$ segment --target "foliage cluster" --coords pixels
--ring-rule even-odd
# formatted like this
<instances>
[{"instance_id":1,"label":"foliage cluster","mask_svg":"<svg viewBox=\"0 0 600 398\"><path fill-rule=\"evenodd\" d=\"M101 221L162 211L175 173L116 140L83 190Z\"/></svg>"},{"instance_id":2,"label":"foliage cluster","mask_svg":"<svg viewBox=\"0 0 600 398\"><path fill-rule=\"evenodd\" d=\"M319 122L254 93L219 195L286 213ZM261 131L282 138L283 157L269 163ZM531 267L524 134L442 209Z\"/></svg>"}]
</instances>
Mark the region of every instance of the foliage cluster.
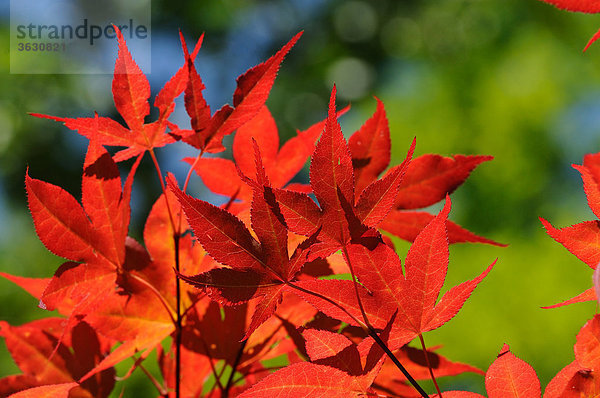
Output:
<instances>
[{"instance_id":1,"label":"foliage cluster","mask_svg":"<svg viewBox=\"0 0 600 398\"><path fill-rule=\"evenodd\" d=\"M39 396L106 397L115 388L115 364L134 357L130 373L139 367L163 396L307 396L427 396L416 380L431 379L435 383L436 377L483 371L449 360L426 348L423 333L438 328L454 317L495 262L475 278L451 288L439 299L448 268L449 243L469 242L499 245L448 220L451 195L478 165L492 158L480 155L445 157L431 153L413 159L414 139L402 164L387 169L390 161L390 135L384 106L378 99L376 112L346 141L337 120L336 91L333 87L326 119L303 131L280 147L277 128L265 104L282 60L299 38L299 33L272 57L239 76L232 104L212 113L202 94L204 85L193 64L202 42L202 37L190 53L182 36L184 64L155 97L158 119L148 123L150 86L133 60L121 35L113 83L114 104L128 127L107 117L71 118L36 115L62 122L90 140L83 169L81 203L60 187L25 176L30 209L39 238L49 250L67 260L49 280L3 275L40 300L40 306L63 315L13 327L3 321L0 332L23 374L0 379L0 392L17 397ZM595 396L600 390L596 369L600 363L600 316L595 317L582 327L575 346L576 360L559 372L547 387L544 397ZM488 397L542 396L535 370L512 354L506 344L485 374ZM129 236L131 190L139 163L148 151L163 189L146 219L143 245ZM596 220L560 229L541 219L549 234L594 270L600 259L597 250L600 228ZM198 149L198 157L185 159L191 168L181 190L174 175L164 176L154 150L181 140ZM600 218L600 155L588 155L577 169L581 173L590 208ZM231 198L221 208L185 194L193 171L211 191ZM182 128L169 121L177 97L183 93L191 128ZM413 243L402 266L392 242L381 230ZM204 155L224 151L223 138L235 132L233 144L234 161ZM310 157L310 186L290 182ZM145 369L144 360L156 350L161 375L159 379ZM560 305L597 299L594 287ZM135 157L123 184L116 164ZM437 215L421 210L445 199L445 205ZM445 397L477 397L474 392L448 391ZM284 356L288 366L268 366L269 360ZM126 147L111 156L103 146ZM407 346L412 340L419 340L422 349Z\"/></svg>"}]
</instances>

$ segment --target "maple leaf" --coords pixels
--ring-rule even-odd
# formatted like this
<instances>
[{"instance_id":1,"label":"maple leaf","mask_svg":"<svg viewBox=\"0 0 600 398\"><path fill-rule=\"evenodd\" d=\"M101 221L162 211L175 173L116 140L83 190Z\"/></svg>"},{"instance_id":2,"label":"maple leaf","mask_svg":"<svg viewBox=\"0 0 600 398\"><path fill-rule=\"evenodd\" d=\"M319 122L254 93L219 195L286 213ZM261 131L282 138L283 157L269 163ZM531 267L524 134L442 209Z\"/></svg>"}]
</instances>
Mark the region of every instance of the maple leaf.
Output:
<instances>
[{"instance_id":1,"label":"maple leaf","mask_svg":"<svg viewBox=\"0 0 600 398\"><path fill-rule=\"evenodd\" d=\"M597 397L600 393L600 378L597 373L581 367L577 360L575 360L560 371L550 382L547 386L544 394L544 398L568 398Z\"/></svg>"},{"instance_id":2,"label":"maple leaf","mask_svg":"<svg viewBox=\"0 0 600 398\"><path fill-rule=\"evenodd\" d=\"M22 390L21 397L54 396L49 394L72 391L70 396L85 397L108 397L114 385L114 369L108 367L94 378L80 384L75 382L84 374L100 362L110 349L110 341L101 337L85 322L80 322L65 334L63 327L64 318L47 318L19 326L11 326L4 322L0 325L0 334L5 340L8 349L15 362L23 372L23 374L0 379L0 393L3 397ZM49 384L54 385L62 383L62 387L49 387L34 389ZM61 343L57 346L60 338Z\"/></svg>"},{"instance_id":3,"label":"maple leaf","mask_svg":"<svg viewBox=\"0 0 600 398\"><path fill-rule=\"evenodd\" d=\"M320 330L309 329L303 333L306 343L306 350L312 362L303 362L290 365L270 375L239 396L243 398L268 396L289 397L295 397L312 395L332 397L344 397L353 396L357 397L372 396L373 392L370 386L381 369L384 352L370 336L357 345L341 334ZM381 335L383 340L387 340L392 323L389 321Z\"/></svg>"},{"instance_id":4,"label":"maple leaf","mask_svg":"<svg viewBox=\"0 0 600 398\"><path fill-rule=\"evenodd\" d=\"M464 182L471 172L482 162L491 160L492 156L472 156L456 155L451 158L433 154L426 154L413 159L406 167L393 208L379 224L379 228L408 241L413 241L418 234L432 219L434 215L413 210L428 207L444 199L446 195L451 193ZM357 194L361 192L379 176L389 166L391 141L388 121L383 103L377 98L377 106L373 115L350 137L348 144L351 154ZM449 221L448 228L450 243L467 242L475 242L501 245L493 241L479 236Z\"/></svg>"},{"instance_id":5,"label":"maple leaf","mask_svg":"<svg viewBox=\"0 0 600 398\"><path fill-rule=\"evenodd\" d=\"M185 89L188 79L188 73L187 62L165 85L155 98L154 105L159 111L159 119L151 123L146 123L145 119L151 110L148 101L150 94L150 86L146 77L133 59L128 49L122 34L118 28L114 26L118 41L118 56L115 65L112 89L115 107L127 124L127 128L111 118L95 116L90 118L66 118L32 113L33 116L50 119L64 123L66 127L102 145L113 146L126 146L127 148L114 155L115 161L123 161L153 149L176 141L173 135L165 134L167 126L167 119L174 110L175 100ZM187 58L195 58L203 41L201 36L192 54Z\"/></svg>"},{"instance_id":6,"label":"maple leaf","mask_svg":"<svg viewBox=\"0 0 600 398\"><path fill-rule=\"evenodd\" d=\"M319 249L313 247L312 252L313 257L326 257L379 224L391 210L397 195L402 178L414 150L414 140L403 163L393 168L382 179L373 181L360 192L356 192L351 153L337 120L335 107L336 87L334 86L331 94L327 119L324 130L312 156L310 168L310 183L319 205L314 202L307 194L285 190L274 190L282 214L289 229L298 234L309 236L319 230L318 239L323 243Z\"/></svg>"},{"instance_id":7,"label":"maple leaf","mask_svg":"<svg viewBox=\"0 0 600 398\"><path fill-rule=\"evenodd\" d=\"M595 271L600 260L600 221L596 220L582 222L571 226L558 229L552 226L550 222L541 217L540 219L548 234L555 240L560 243L570 252ZM588 154L584 156L583 165L572 165L581 175L585 192L589 206L596 216L600 218L600 153L595 154ZM545 308L554 308L579 302L596 300L598 297L593 286L571 299L562 302Z\"/></svg>"},{"instance_id":8,"label":"maple leaf","mask_svg":"<svg viewBox=\"0 0 600 398\"><path fill-rule=\"evenodd\" d=\"M176 329L171 308L165 306L158 295L138 280L131 279L127 283L124 290L114 292L106 297L102 306L87 314L85 319L97 332L111 339L122 343L92 369L84 375L81 380L86 380L97 373L109 368L140 351L143 357L147 356L159 343Z\"/></svg>"},{"instance_id":9,"label":"maple leaf","mask_svg":"<svg viewBox=\"0 0 600 398\"><path fill-rule=\"evenodd\" d=\"M171 266L163 263L156 245L149 244L158 261L152 262L146 250L127 235L130 215L130 199L133 177L141 159L139 155L122 189L118 167L103 147L92 141L89 146L84 165L82 185L82 207L70 194L58 187L26 176L26 183L32 216L40 239L51 251L72 261L66 263L61 266L47 285L40 299L40 305L49 310L56 309L68 316L66 331L72 326L78 316L83 316L99 332L123 344L87 372L85 380L142 350L151 349L174 330L171 308L163 297L173 297L171 290L161 282L175 282ZM150 219L151 223L160 218L155 211ZM182 260L188 258L186 250L181 250ZM152 227L148 227L148 234L152 235Z\"/></svg>"},{"instance_id":10,"label":"maple leaf","mask_svg":"<svg viewBox=\"0 0 600 398\"><path fill-rule=\"evenodd\" d=\"M202 179L205 185L213 192L230 198L227 209L236 214L249 206L252 200L252 189L242 179L237 172L236 166L246 175L255 175L254 157L252 152L247 149L252 147L252 139L256 141L262 155L262 159L266 174L274 188L281 188L287 185L287 188L297 191L310 191L310 188L302 184L288 184L291 179L300 171L314 150L314 146L324 127L326 121L321 121L302 131L297 131L297 135L288 140L280 147L277 127L270 112L264 105L253 118L238 128L233 140L233 161L222 158L186 158L182 159L193 166L195 171ZM340 117L349 108L346 108L337 113Z\"/></svg>"},{"instance_id":11,"label":"maple leaf","mask_svg":"<svg viewBox=\"0 0 600 398\"><path fill-rule=\"evenodd\" d=\"M597 0L540 0L550 4L551 4L560 9L574 12L593 13L600 13L600 2ZM600 38L600 30L596 32L586 45L583 51L586 51L594 42Z\"/></svg>"},{"instance_id":12,"label":"maple leaf","mask_svg":"<svg viewBox=\"0 0 600 398\"><path fill-rule=\"evenodd\" d=\"M200 200L192 198L181 191L172 175L168 177L170 187L177 197L194 232L195 237L215 260L231 268L219 268L194 276L179 276L185 281L199 288L205 288L208 294L214 299L225 305L240 304L255 298L259 299L244 339L273 314L282 299L282 291L285 284L292 280L305 262L308 254L308 243L300 244L291 256L288 254L287 229L281 216L261 160L260 150L254 140L256 164L256 183L244 176L247 183L253 186L253 197L251 213L252 228L258 238L258 243L244 225L242 221L227 211Z\"/></svg>"},{"instance_id":13,"label":"maple leaf","mask_svg":"<svg viewBox=\"0 0 600 398\"><path fill-rule=\"evenodd\" d=\"M488 398L520 398L524 397L531 398L541 397L541 389L539 380L535 371L529 364L512 354L508 345L505 343L496 360L491 364L486 373L485 378L485 384ZM473 398L482 397L482 395L469 392L449 391L443 393L443 397L458 398Z\"/></svg>"},{"instance_id":14,"label":"maple leaf","mask_svg":"<svg viewBox=\"0 0 600 398\"><path fill-rule=\"evenodd\" d=\"M130 197L133 178L141 157L134 164L123 188L117 166L106 150L94 142L90 142L84 165L82 180L82 206L67 192L57 186L26 176L26 185L30 210L38 236L42 242L50 251L71 261L64 264L58 269L40 297L40 306L50 310L57 308L65 316L86 313L86 307L97 302L114 287L118 270L125 264L126 242L130 216Z\"/></svg>"},{"instance_id":15,"label":"maple leaf","mask_svg":"<svg viewBox=\"0 0 600 398\"><path fill-rule=\"evenodd\" d=\"M469 372L484 374L481 370L466 364L451 361L435 352L435 347L428 349L426 355L421 349L405 346L394 353L410 374L417 380L423 380L431 378L427 364L429 363L436 377L451 376ZM397 369L390 361L386 361L383 366L376 379L374 385L375 390L384 394L390 394L393 396L419 396L414 389L406 383L406 378L399 375Z\"/></svg>"},{"instance_id":16,"label":"maple leaf","mask_svg":"<svg viewBox=\"0 0 600 398\"><path fill-rule=\"evenodd\" d=\"M233 95L233 106L226 104L210 117L210 109L202 97L203 84L195 69L192 58L186 56L186 64L189 70L190 76L185 95L186 110L191 118L192 130L181 129L175 125L171 124L172 134L183 137L184 141L204 152L220 152L225 149L222 144L222 138L236 130L255 117L264 105L267 99L283 59L304 32L299 32L274 55L262 63L251 68L237 78L237 87Z\"/></svg>"},{"instance_id":17,"label":"maple leaf","mask_svg":"<svg viewBox=\"0 0 600 398\"><path fill-rule=\"evenodd\" d=\"M298 281L295 285L320 294L331 302L298 291L294 291L329 316L356 325L356 319L364 318L362 310L374 328L382 328L397 310L398 316L390 337L390 349L395 350L424 332L438 328L454 317L475 288L494 266L495 261L480 275L473 280L467 281L452 288L437 302L440 291L444 283L448 266L448 244L446 224L451 204L448 197L444 208L423 230L415 240L407 255L404 274L398 256L389 246L377 240L364 244L354 243L347 246L347 251L344 255L364 288L358 290L361 302L358 302L352 281L335 280L313 281Z\"/></svg>"},{"instance_id":18,"label":"maple leaf","mask_svg":"<svg viewBox=\"0 0 600 398\"><path fill-rule=\"evenodd\" d=\"M335 87L330 102L329 115L325 130L313 155L311 166L311 184L321 208L315 205L308 196L300 193L277 190L276 194L289 228L296 233L309 235L321 225L323 230L320 240L347 243L353 234L355 239L368 228L379 228L412 242L418 234L433 218L431 214L412 210L437 203L459 186L477 165L492 158L488 156L469 156L457 155L453 158L447 158L437 155L424 155L411 161L415 144L414 140L403 163L388 170L381 179L377 179L389 164L391 139L385 109L378 98L376 111L346 143L341 132L339 125L331 116L335 109ZM501 245L493 241L478 236L449 221L448 226L450 242L478 242ZM335 252L335 244L328 249Z\"/></svg>"}]
</instances>

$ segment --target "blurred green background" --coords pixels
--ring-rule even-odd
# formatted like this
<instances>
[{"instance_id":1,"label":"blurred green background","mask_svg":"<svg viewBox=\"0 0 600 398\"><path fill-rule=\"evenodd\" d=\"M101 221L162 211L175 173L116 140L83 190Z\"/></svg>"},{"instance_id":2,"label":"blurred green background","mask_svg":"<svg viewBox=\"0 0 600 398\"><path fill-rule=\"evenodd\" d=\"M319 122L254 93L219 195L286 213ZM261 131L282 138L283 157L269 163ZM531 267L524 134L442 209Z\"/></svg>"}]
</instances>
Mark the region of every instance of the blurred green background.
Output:
<instances>
[{"instance_id":1,"label":"blurred green background","mask_svg":"<svg viewBox=\"0 0 600 398\"><path fill-rule=\"evenodd\" d=\"M563 12L537 0L413 0L346 1L324 0L267 1L233 0L171 2L152 0L152 72L149 76L154 95L182 63L177 29L181 29L189 42L206 31L204 44L196 63L207 88L205 94L214 111L232 98L236 76L272 54L300 29L306 32L284 62L268 103L285 138L323 118L333 81L339 89L338 105L352 103L352 110L342 118L342 128L349 137L375 109L374 95L384 100L393 138L393 164L400 163L413 136L417 136L417 154L490 154L496 158L480 166L453 196L452 219L473 231L509 245L506 249L482 245L459 245L452 247L447 287L474 277L496 258L500 261L454 320L425 336L429 346L443 344L441 354L487 369L504 343L536 369L543 386L572 359L576 333L597 309L592 302L549 311L539 308L574 296L590 286L591 270L545 234L537 216L543 216L559 227L595 218L588 209L578 173L569 166L581 162L584 153L597 152L600 144L600 44L595 44L583 55L582 48L600 25L600 17ZM28 212L23 180L27 165L32 176L60 185L78 197L86 140L56 123L27 116L28 112L74 117L98 114L116 117L111 94L111 75L17 75L9 73L9 16L7 0L0 5L0 88L0 271L27 276L51 276L62 260L48 253L37 239ZM47 315L32 298L6 280L0 280L0 318L16 325ZM135 210L131 235L139 238L144 218L159 189L149 161L145 158L134 193ZM158 152L164 168L182 176L188 169L178 160L194 152L180 144ZM482 376L463 376L442 381L442 387L484 392ZM0 350L0 377L17 372L4 346ZM184 123L185 116L181 100L174 118ZM206 194L197 178L192 187L198 194ZM403 258L409 245L399 244L399 252ZM138 388L139 378L129 382Z\"/></svg>"}]
</instances>

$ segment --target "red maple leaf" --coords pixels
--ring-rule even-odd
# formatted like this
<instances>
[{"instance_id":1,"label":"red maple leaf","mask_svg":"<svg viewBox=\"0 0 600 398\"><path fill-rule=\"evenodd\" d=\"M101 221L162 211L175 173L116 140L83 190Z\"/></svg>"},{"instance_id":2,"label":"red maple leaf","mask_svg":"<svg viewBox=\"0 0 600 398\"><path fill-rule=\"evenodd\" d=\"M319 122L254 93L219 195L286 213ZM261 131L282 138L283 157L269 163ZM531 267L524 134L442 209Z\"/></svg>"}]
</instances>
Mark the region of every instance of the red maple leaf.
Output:
<instances>
[{"instance_id":1,"label":"red maple leaf","mask_svg":"<svg viewBox=\"0 0 600 398\"><path fill-rule=\"evenodd\" d=\"M414 140L403 163L391 169L383 178L371 182L360 192L356 192L351 153L337 121L335 106L336 89L335 85L331 94L328 115L324 130L312 156L310 168L310 183L319 205L314 202L307 194L288 190L275 190L276 197L288 228L295 233L308 236L318 231L319 246L314 246L311 251L313 257L326 257L366 233L371 228L377 227L393 207L404 173L413 153L415 143Z\"/></svg>"},{"instance_id":2,"label":"red maple leaf","mask_svg":"<svg viewBox=\"0 0 600 398\"><path fill-rule=\"evenodd\" d=\"M303 362L290 365L270 375L239 396L245 398L269 396L288 397L297 397L312 394L330 397L353 397L374 396L374 392L370 387L380 370L383 363L383 358L384 351L370 338L364 339L360 344L356 344L343 335L323 330L308 329L303 334L306 344L306 351L311 362ZM383 340L387 340L391 325L391 321L382 333Z\"/></svg>"},{"instance_id":3,"label":"red maple leaf","mask_svg":"<svg viewBox=\"0 0 600 398\"><path fill-rule=\"evenodd\" d=\"M324 251L335 251L337 241L338 246L363 233L367 228L380 228L406 240L413 241L417 235L433 218L432 214L412 210L436 204L463 183L473 169L483 161L490 160L490 156L469 156L457 155L453 158L447 158L437 155L424 155L413 160L414 141L403 164L389 169L381 179L377 179L390 163L390 139L388 123L383 105L379 99L375 113L346 143L341 132L339 125L332 116L335 111L335 89L330 100L329 115L325 130L313 155L311 166L311 186L322 208L318 207L306 194L276 190L276 195L289 228L296 233L309 235L322 226L320 240L330 243L330 247L324 246ZM448 228L450 242L479 242L500 245L495 242L478 236L449 221Z\"/></svg>"},{"instance_id":4,"label":"red maple leaf","mask_svg":"<svg viewBox=\"0 0 600 398\"><path fill-rule=\"evenodd\" d=\"M300 244L290 257L288 250L288 233L263 166L258 146L254 140L256 162L256 182L242 176L252 186L253 194L251 213L251 224L258 241L250 233L241 220L225 210L187 195L177 188L177 183L171 174L168 178L170 187L177 197L184 211L195 236L209 254L217 261L230 268L219 268L194 276L180 276L187 282L197 287L204 288L210 296L225 305L240 304L257 297L260 301L254 311L253 319L246 333L245 339L273 314L282 299L282 294L285 284L294 278L306 261L310 239Z\"/></svg>"},{"instance_id":5,"label":"red maple leaf","mask_svg":"<svg viewBox=\"0 0 600 398\"><path fill-rule=\"evenodd\" d=\"M145 119L149 115L150 107L148 100L150 95L150 86L148 80L130 54L120 30L115 25L118 41L118 57L115 65L112 89L115 106L127 125L127 128L111 118L95 116L91 118L66 118L33 113L34 116L62 122L70 129L75 130L80 134L102 145L113 146L126 146L127 148L117 153L114 157L115 161L122 161L156 148L176 141L173 135L166 134L167 120L174 109L174 101L184 90L188 81L188 73L187 62L165 85L155 98L154 105L159 111L159 119L151 123L146 123ZM203 41L201 36L193 53L189 58L195 58Z\"/></svg>"},{"instance_id":6,"label":"red maple leaf","mask_svg":"<svg viewBox=\"0 0 600 398\"><path fill-rule=\"evenodd\" d=\"M484 278L494 265L495 261L480 275L474 279L453 287L438 301L438 297L445 280L448 266L448 244L446 228L447 217L450 210L450 202L448 198L445 207L426 227L418 236L408 252L403 272L401 263L396 253L388 245L377 239L366 240L348 245L345 254L346 260L353 270L364 289L355 289L352 281L339 280L307 281L299 281L294 284L310 291L319 293L331 301L327 301L295 290L294 291L329 316L356 325L356 319L367 318L373 327L382 329L396 311L398 315L390 337L390 349L397 349L422 333L439 327L455 316L480 281ZM358 290L360 302L356 299Z\"/></svg>"},{"instance_id":7,"label":"red maple leaf","mask_svg":"<svg viewBox=\"0 0 600 398\"><path fill-rule=\"evenodd\" d=\"M535 371L529 364L512 354L508 345L505 343L497 358L490 366L487 371L485 377L485 384L488 398L519 398L523 397L532 398L541 398L541 392L540 383ZM470 392L456 391L443 392L443 397L454 398L474 398L483 397L482 395Z\"/></svg>"},{"instance_id":8,"label":"red maple leaf","mask_svg":"<svg viewBox=\"0 0 600 398\"><path fill-rule=\"evenodd\" d=\"M379 228L411 242L432 219L434 215L416 209L428 207L442 200L460 186L481 162L492 160L492 156L472 156L456 155L452 158L434 154L426 154L413 159L407 166L393 208L380 224ZM357 194L378 178L378 176L389 166L391 145L390 131L383 103L377 98L377 107L372 117L365 122L362 127L351 136L348 143L351 154ZM491 240L478 236L452 222L448 222L449 243L466 242L478 242L499 245Z\"/></svg>"},{"instance_id":9,"label":"red maple leaf","mask_svg":"<svg viewBox=\"0 0 600 398\"><path fill-rule=\"evenodd\" d=\"M281 62L303 33L299 32L274 55L264 62L248 70L237 78L237 87L233 95L233 106L225 105L211 116L209 107L202 96L203 84L195 69L192 57L188 56L185 46L186 62L190 76L185 93L186 110L191 118L192 130L183 130L171 124L173 134L185 137L184 141L197 148L207 152L220 152L225 149L222 144L222 138L236 130L252 119L261 109L265 103L278 72Z\"/></svg>"},{"instance_id":10,"label":"red maple leaf","mask_svg":"<svg viewBox=\"0 0 600 398\"><path fill-rule=\"evenodd\" d=\"M69 332L63 329L64 319L56 318L47 318L19 326L11 326L3 322L0 326L0 335L5 339L6 345L13 359L24 374L9 376L0 379L0 395L6 396L22 390L21 397L53 396L63 389L71 392L71 396L84 397L107 397L113 388L115 372L111 366L94 377L80 384L76 382L86 373L95 366L108 354L112 341L101 336L87 322L79 322ZM60 389L54 390L50 387L39 389L33 387L62 384Z\"/></svg>"},{"instance_id":11,"label":"red maple leaf","mask_svg":"<svg viewBox=\"0 0 600 398\"><path fill-rule=\"evenodd\" d=\"M427 380L431 378L428 363L436 377L451 376L469 372L484 374L481 370L466 364L451 361L435 352L436 346L428 349L426 355L421 349L405 346L395 352L395 355L416 380ZM420 396L412 387L407 384L406 378L398 374L398 370L390 361L386 361L383 366L376 379L374 385L375 390L382 394L405 397L416 397Z\"/></svg>"},{"instance_id":12,"label":"red maple leaf","mask_svg":"<svg viewBox=\"0 0 600 398\"><path fill-rule=\"evenodd\" d=\"M562 244L566 249L595 271L600 261L600 221L596 220L592 221L587 221L559 229L553 227L548 221L540 217L541 221L549 235L558 242ZM586 195L589 206L596 216L600 218L600 153L595 154L588 154L584 156L583 165L573 165L573 167L579 171L582 177L584 190ZM593 286L582 293L566 301L550 306L543 308L554 308L574 303L588 301L596 300L597 296Z\"/></svg>"},{"instance_id":13,"label":"red maple leaf","mask_svg":"<svg viewBox=\"0 0 600 398\"><path fill-rule=\"evenodd\" d=\"M174 330L172 308L167 304L161 292L167 297L171 297L171 289L161 288L161 280L175 282L171 266L152 261L143 247L127 236L130 214L130 199L133 176L141 158L135 163L123 189L117 165L103 147L91 141L85 161L82 183L82 207L70 194L56 186L26 176L26 184L32 217L40 240L53 252L70 260L59 268L44 290L39 304L49 310L56 309L69 317L65 330L69 330L77 318L82 317L99 332L123 344L101 361L85 375L86 379L141 351L153 348ZM182 250L182 259L187 251Z\"/></svg>"},{"instance_id":14,"label":"red maple leaf","mask_svg":"<svg viewBox=\"0 0 600 398\"><path fill-rule=\"evenodd\" d=\"M113 160L103 147L92 141L88 148L82 179L82 206L67 192L57 186L26 176L26 185L30 210L38 236L47 248L55 254L70 260L59 268L52 279L47 285L41 297L41 305L50 310L57 309L65 315L85 314L88 308L101 300L103 296L111 291L115 283L118 271L124 267L126 255L126 239L129 225L131 188L135 172L141 158L134 164L124 187L121 186L121 178L117 167Z\"/></svg>"},{"instance_id":15,"label":"red maple leaf","mask_svg":"<svg viewBox=\"0 0 600 398\"><path fill-rule=\"evenodd\" d=\"M249 207L252 200L252 189L242 180L237 171L236 166L246 175L251 176L256 174L254 155L248 148L252 148L252 139L256 141L262 156L262 160L265 172L274 188L281 188L285 186L291 190L307 192L311 188L301 184L288 184L291 179L300 171L314 150L314 146L324 127L326 121L321 121L302 131L298 131L296 135L279 148L279 136L276 124L268 108L264 105L253 118L237 129L233 141L233 157L234 161L222 158L188 158L182 159L192 165L195 171L202 179L204 183L212 192L229 197L226 209L235 214ZM347 108L338 112L338 116L345 112Z\"/></svg>"}]
</instances>

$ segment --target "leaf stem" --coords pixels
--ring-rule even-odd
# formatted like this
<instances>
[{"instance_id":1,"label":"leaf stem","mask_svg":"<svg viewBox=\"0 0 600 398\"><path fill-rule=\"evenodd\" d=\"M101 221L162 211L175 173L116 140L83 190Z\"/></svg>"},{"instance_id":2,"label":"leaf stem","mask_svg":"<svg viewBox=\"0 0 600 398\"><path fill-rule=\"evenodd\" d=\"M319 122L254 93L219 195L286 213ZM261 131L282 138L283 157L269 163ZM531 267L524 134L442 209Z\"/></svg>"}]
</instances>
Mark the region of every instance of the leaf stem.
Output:
<instances>
[{"instance_id":1,"label":"leaf stem","mask_svg":"<svg viewBox=\"0 0 600 398\"><path fill-rule=\"evenodd\" d=\"M177 276L175 277L176 283L176 329L175 333L176 347L176 363L175 378L176 376L175 385L176 389L175 392L176 398L180 398L181 380L181 357L182 335L182 323L181 300L180 280ZM180 272L180 266L179 245L180 235L178 231L174 231L173 239L175 244L175 267L178 273Z\"/></svg>"},{"instance_id":2,"label":"leaf stem","mask_svg":"<svg viewBox=\"0 0 600 398\"><path fill-rule=\"evenodd\" d=\"M358 305L366 325L368 328L368 333L379 345L412 385L424 398L428 398L428 395L400 362L387 345L379 336L369 321L361 300L358 288L358 281L345 244L342 247L343 254L352 276Z\"/></svg>"},{"instance_id":3,"label":"leaf stem","mask_svg":"<svg viewBox=\"0 0 600 398\"><path fill-rule=\"evenodd\" d=\"M221 398L228 398L230 388L233 384L234 375L243 355L244 350L248 339L244 339L240 344L236 357L232 366L231 373L228 378L227 383L222 391Z\"/></svg>"},{"instance_id":4,"label":"leaf stem","mask_svg":"<svg viewBox=\"0 0 600 398\"><path fill-rule=\"evenodd\" d=\"M150 283L144 279L137 275L130 272L127 275L151 290L159 299L161 303L166 310L172 322L176 327L176 320L173 316L172 309L160 292Z\"/></svg>"},{"instance_id":5,"label":"leaf stem","mask_svg":"<svg viewBox=\"0 0 600 398\"><path fill-rule=\"evenodd\" d=\"M144 366L141 362L138 366L143 372L151 381L152 383L157 389L160 395L164 396L168 394L168 393L167 389L151 374Z\"/></svg>"},{"instance_id":6,"label":"leaf stem","mask_svg":"<svg viewBox=\"0 0 600 398\"><path fill-rule=\"evenodd\" d=\"M422 388L418 383L410 374L393 353L389 349L385 343L381 339L377 334L375 330L370 330L369 334L381 347L396 366L403 374L415 389L420 393L423 398L429 398L429 396Z\"/></svg>"},{"instance_id":7,"label":"leaf stem","mask_svg":"<svg viewBox=\"0 0 600 398\"><path fill-rule=\"evenodd\" d=\"M167 210L171 224L175 231L175 224L170 205L168 200L166 188L161 170L157 159L153 149L150 149L149 152L156 169L158 177L165 199Z\"/></svg>"},{"instance_id":8,"label":"leaf stem","mask_svg":"<svg viewBox=\"0 0 600 398\"><path fill-rule=\"evenodd\" d=\"M194 162L191 166L187 174L183 187L182 191L185 192L186 192L189 182L192 173L194 169L198 162L201 158L203 156L204 150L201 150Z\"/></svg>"},{"instance_id":9,"label":"leaf stem","mask_svg":"<svg viewBox=\"0 0 600 398\"><path fill-rule=\"evenodd\" d=\"M176 295L175 344L176 348L175 357L175 397L180 398L181 394L181 354L182 332L181 296L180 281L178 277L176 277ZM175 224L172 210L168 198L165 184L159 164L153 149L150 149L149 152L155 166L165 200L165 202L171 225L173 230L173 234L175 257L175 268L178 274L180 271L179 247L180 233L180 226Z\"/></svg>"},{"instance_id":10,"label":"leaf stem","mask_svg":"<svg viewBox=\"0 0 600 398\"><path fill-rule=\"evenodd\" d=\"M337 307L345 313L367 333L368 333L383 350L396 366L404 375L416 390L420 393L423 398L430 398L418 383L410 374L397 358L377 334L376 330L372 327L367 326L342 306L331 299L318 293L305 289L290 282L285 283L292 288L293 288L321 299Z\"/></svg>"},{"instance_id":11,"label":"leaf stem","mask_svg":"<svg viewBox=\"0 0 600 398\"><path fill-rule=\"evenodd\" d=\"M350 270L352 278L356 296L359 308L366 325L370 330L374 330L368 318L365 310L361 300L358 288L358 281L351 263L349 255L345 244L344 246L343 244L342 249L345 260Z\"/></svg>"},{"instance_id":12,"label":"leaf stem","mask_svg":"<svg viewBox=\"0 0 600 398\"><path fill-rule=\"evenodd\" d=\"M432 380L436 388L439 398L442 398L442 394L439 387L436 379L433 373L433 370L430 363L427 349L426 348L424 340L422 333L419 333L419 337L423 351L426 363Z\"/></svg>"}]
</instances>

